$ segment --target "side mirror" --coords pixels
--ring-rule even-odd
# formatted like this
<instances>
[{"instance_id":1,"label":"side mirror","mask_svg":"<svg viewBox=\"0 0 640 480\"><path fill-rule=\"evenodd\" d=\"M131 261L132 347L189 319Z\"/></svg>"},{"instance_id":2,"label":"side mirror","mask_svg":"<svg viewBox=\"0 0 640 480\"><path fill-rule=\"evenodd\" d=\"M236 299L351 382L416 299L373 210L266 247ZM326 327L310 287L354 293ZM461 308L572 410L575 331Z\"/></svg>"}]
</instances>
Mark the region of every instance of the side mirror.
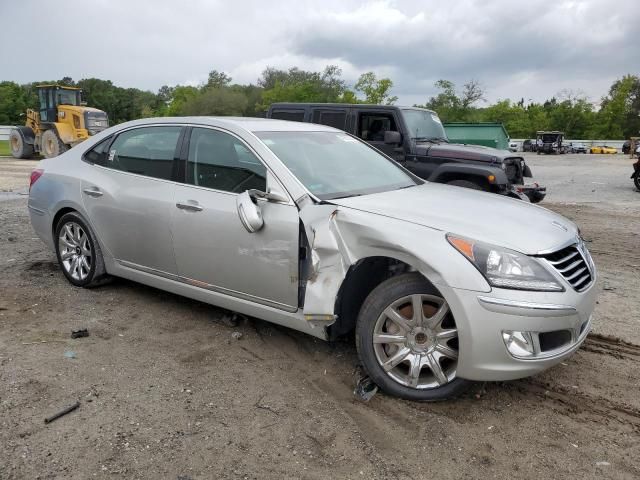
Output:
<instances>
[{"instance_id":1,"label":"side mirror","mask_svg":"<svg viewBox=\"0 0 640 480\"><path fill-rule=\"evenodd\" d=\"M400 133L401 132L393 131L385 131L384 136L384 143L386 144L390 144L397 145L402 143L402 137Z\"/></svg>"},{"instance_id":2,"label":"side mirror","mask_svg":"<svg viewBox=\"0 0 640 480\"><path fill-rule=\"evenodd\" d=\"M237 196L236 202L237 210L241 222L245 228L250 233L254 233L258 231L263 227L264 223L260 206L253 199L250 191L246 191Z\"/></svg>"}]
</instances>

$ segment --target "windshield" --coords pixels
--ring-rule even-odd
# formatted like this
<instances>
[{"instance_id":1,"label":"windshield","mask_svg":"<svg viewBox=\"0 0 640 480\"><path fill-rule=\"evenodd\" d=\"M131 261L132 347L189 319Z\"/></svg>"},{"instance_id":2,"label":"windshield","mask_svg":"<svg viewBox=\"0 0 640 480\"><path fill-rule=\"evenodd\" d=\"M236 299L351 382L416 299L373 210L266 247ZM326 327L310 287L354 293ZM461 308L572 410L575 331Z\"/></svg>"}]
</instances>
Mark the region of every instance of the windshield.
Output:
<instances>
[{"instance_id":1,"label":"windshield","mask_svg":"<svg viewBox=\"0 0 640 480\"><path fill-rule=\"evenodd\" d=\"M543 134L542 137L542 141L545 143L550 143L558 141L560 139L560 135L556 134Z\"/></svg>"},{"instance_id":2,"label":"windshield","mask_svg":"<svg viewBox=\"0 0 640 480\"><path fill-rule=\"evenodd\" d=\"M410 134L411 138L421 140L437 140L448 141L443 125L437 114L429 111L413 109L402 109L402 114Z\"/></svg>"},{"instance_id":3,"label":"windshield","mask_svg":"<svg viewBox=\"0 0 640 480\"><path fill-rule=\"evenodd\" d=\"M366 144L344 133L338 132L297 132L254 132L262 141L289 169L309 191L322 200L326 200L382 192L416 185L418 182L397 165Z\"/></svg>"},{"instance_id":4,"label":"windshield","mask_svg":"<svg viewBox=\"0 0 640 480\"><path fill-rule=\"evenodd\" d=\"M57 105L75 105L75 106L79 105L79 91L75 90L64 90L60 89L56 91Z\"/></svg>"}]
</instances>

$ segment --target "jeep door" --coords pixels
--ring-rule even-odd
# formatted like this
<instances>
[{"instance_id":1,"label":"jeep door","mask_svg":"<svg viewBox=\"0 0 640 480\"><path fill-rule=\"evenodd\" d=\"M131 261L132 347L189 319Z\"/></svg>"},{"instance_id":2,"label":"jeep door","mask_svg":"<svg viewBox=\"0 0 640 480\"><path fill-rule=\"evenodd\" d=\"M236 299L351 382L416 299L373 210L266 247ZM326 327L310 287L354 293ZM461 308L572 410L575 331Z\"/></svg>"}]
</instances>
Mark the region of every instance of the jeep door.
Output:
<instances>
[{"instance_id":1,"label":"jeep door","mask_svg":"<svg viewBox=\"0 0 640 480\"><path fill-rule=\"evenodd\" d=\"M396 131L402 133L401 131L399 119L393 111L387 110L378 111L371 109L363 109L357 111L356 122L356 134L357 136L395 160L400 162L404 161L405 157L404 152L401 145L392 145L384 143L384 133L387 131Z\"/></svg>"},{"instance_id":2,"label":"jeep door","mask_svg":"<svg viewBox=\"0 0 640 480\"><path fill-rule=\"evenodd\" d=\"M268 168L246 142L226 130L193 126L188 133L183 154L185 165L185 183L176 187L175 200L171 218L175 256L179 274L188 284L290 311L296 311L298 303L299 218L297 207L291 202L273 202L257 199L264 221L264 228L250 234L242 224L237 211L236 201L239 194L251 189L267 191L267 178L276 183L275 177L267 174Z\"/></svg>"}]
</instances>

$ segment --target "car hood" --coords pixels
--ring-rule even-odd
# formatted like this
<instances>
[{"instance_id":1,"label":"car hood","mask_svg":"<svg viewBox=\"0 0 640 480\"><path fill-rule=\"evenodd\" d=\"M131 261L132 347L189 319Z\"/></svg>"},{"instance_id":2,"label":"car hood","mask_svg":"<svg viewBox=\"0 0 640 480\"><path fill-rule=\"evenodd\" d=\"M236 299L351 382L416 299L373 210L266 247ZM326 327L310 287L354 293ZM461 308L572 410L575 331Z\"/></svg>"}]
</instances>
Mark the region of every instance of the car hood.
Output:
<instances>
[{"instance_id":1,"label":"car hood","mask_svg":"<svg viewBox=\"0 0 640 480\"><path fill-rule=\"evenodd\" d=\"M527 254L535 254L543 251L559 249L578 236L578 230L575 224L564 217L541 207L520 200L463 188L433 183L427 183L415 187L356 197L332 200L333 204L421 225L431 228L512 249Z\"/></svg>"},{"instance_id":2,"label":"car hood","mask_svg":"<svg viewBox=\"0 0 640 480\"><path fill-rule=\"evenodd\" d=\"M507 150L502 150L490 147L476 145L441 143L434 144L432 143L418 143L416 146L417 154L437 157L442 158L461 159L475 161L482 161L492 163L501 163L506 157L514 157L513 153Z\"/></svg>"}]
</instances>

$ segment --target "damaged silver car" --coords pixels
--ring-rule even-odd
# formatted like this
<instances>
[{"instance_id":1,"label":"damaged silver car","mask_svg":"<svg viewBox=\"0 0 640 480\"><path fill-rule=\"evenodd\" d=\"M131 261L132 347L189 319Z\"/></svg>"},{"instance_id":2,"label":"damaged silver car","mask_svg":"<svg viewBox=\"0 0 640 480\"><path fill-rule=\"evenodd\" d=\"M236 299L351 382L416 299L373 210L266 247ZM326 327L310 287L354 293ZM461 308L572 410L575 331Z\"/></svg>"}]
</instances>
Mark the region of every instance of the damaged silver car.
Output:
<instances>
[{"instance_id":1,"label":"damaged silver car","mask_svg":"<svg viewBox=\"0 0 640 480\"><path fill-rule=\"evenodd\" d=\"M532 375L562 361L576 350L588 334L596 296L596 269L575 224L543 208L516 200L423 181L359 139L333 128L311 124L251 118L200 118L145 119L114 126L58 157L42 161L32 174L28 207L34 230L56 254L65 276L74 286L93 287L116 275L331 340L353 331L361 361L374 382L391 394L414 400L438 400L457 395L473 380L506 380Z\"/></svg>"}]
</instances>

